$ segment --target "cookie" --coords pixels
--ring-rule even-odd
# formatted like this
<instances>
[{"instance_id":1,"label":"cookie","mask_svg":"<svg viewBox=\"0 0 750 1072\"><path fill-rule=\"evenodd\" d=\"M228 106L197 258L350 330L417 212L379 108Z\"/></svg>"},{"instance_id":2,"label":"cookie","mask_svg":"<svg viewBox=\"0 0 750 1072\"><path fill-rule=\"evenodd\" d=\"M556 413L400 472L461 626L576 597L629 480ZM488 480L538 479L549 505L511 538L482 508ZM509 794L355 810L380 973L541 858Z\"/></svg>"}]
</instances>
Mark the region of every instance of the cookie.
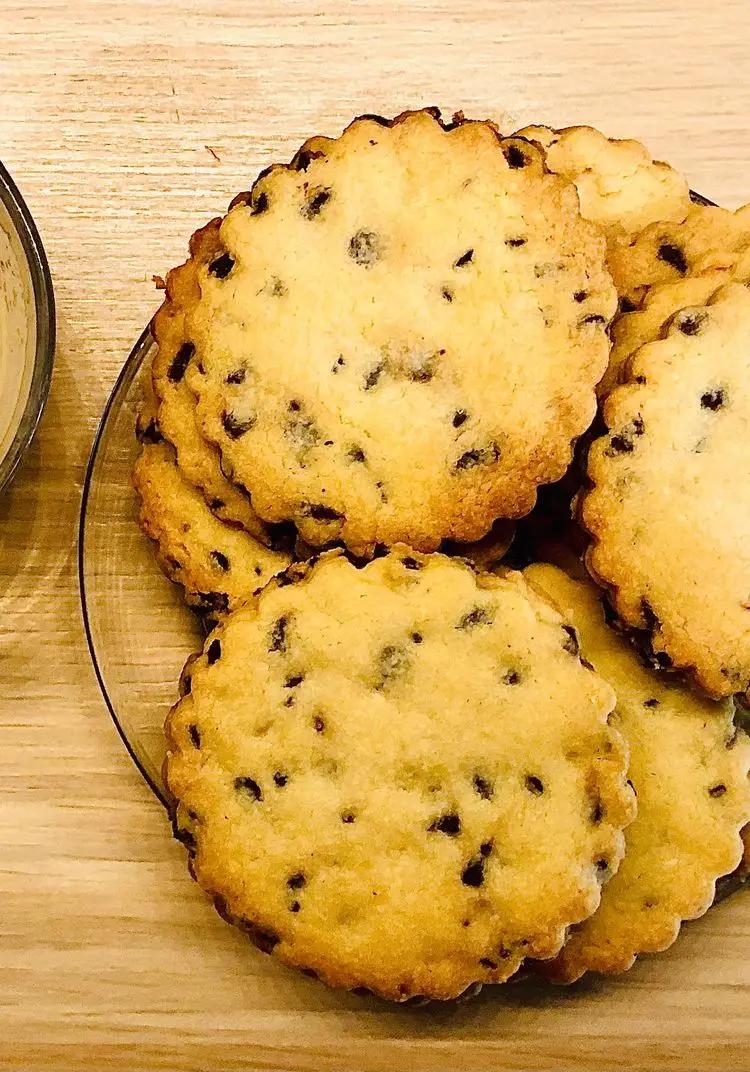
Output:
<instances>
[{"instance_id":1,"label":"cookie","mask_svg":"<svg viewBox=\"0 0 750 1072\"><path fill-rule=\"evenodd\" d=\"M611 244L630 241L648 226L659 221L682 222L690 210L690 192L686 180L668 164L653 160L647 149L639 141L612 139L592 127L580 126L556 130L543 126L527 126L517 134L538 143L546 150L546 168L574 183L578 191L582 215L602 228Z\"/></svg>"},{"instance_id":2,"label":"cookie","mask_svg":"<svg viewBox=\"0 0 750 1072\"><path fill-rule=\"evenodd\" d=\"M161 569L169 579L183 586L188 604L213 621L240 605L273 576L286 568L291 562L291 554L269 549L245 531L222 522L210 511L202 495L182 474L176 463L174 451L166 442L146 442L134 467L133 482L140 500L140 524L145 533L157 543L157 556Z\"/></svg>"},{"instance_id":3,"label":"cookie","mask_svg":"<svg viewBox=\"0 0 750 1072\"><path fill-rule=\"evenodd\" d=\"M615 293L606 270L604 241L596 228L580 217L573 185L545 171L542 151L525 140L501 138L491 124L459 120L446 126L434 110L403 114L392 122L366 117L354 121L339 139L312 138L288 166L276 166L259 178L251 193L240 197L219 227L220 252L194 255L201 295L188 317L190 338L198 350L185 375L196 396L202 435L220 448L225 472L250 491L254 508L267 522L293 521L308 542L318 547L340 539L358 555L400 541L422 550L435 550L444 538L469 542L482 538L496 518L520 517L532 508L537 486L560 477L571 457L571 442L586 429L595 412L594 386L607 366L607 327L615 308Z\"/></svg>"},{"instance_id":4,"label":"cookie","mask_svg":"<svg viewBox=\"0 0 750 1072\"><path fill-rule=\"evenodd\" d=\"M732 268L741 256L747 257L750 244L750 204L733 212L716 206L692 205L685 222L651 224L627 245L610 248L608 263L617 288L626 309L640 304L648 287L676 281L717 269Z\"/></svg>"},{"instance_id":5,"label":"cookie","mask_svg":"<svg viewBox=\"0 0 750 1072\"><path fill-rule=\"evenodd\" d=\"M581 519L593 539L586 559L593 576L608 588L620 619L637 631L649 658L659 667L689 670L698 684L715 698L746 692L750 683L750 424L750 290L736 283L720 289L706 305L689 307L674 315L665 337L639 349L630 361L630 382L613 390L606 402L603 415L610 432L592 445L587 468L592 487L581 495Z\"/></svg>"},{"instance_id":6,"label":"cookie","mask_svg":"<svg viewBox=\"0 0 750 1072\"><path fill-rule=\"evenodd\" d=\"M268 531L253 509L248 494L229 481L222 472L219 451L201 437L196 421L195 399L186 382L185 373L195 357L195 346L188 334L185 321L187 309L198 300L200 294L194 258L210 258L219 247L219 230L220 220L216 219L195 234L191 243L191 259L167 275L165 301L153 319L151 329L158 348L152 364L153 387L159 401L158 420L160 433L175 448L178 465L186 479L201 490L212 511L220 519L240 526L261 541L268 543L270 539Z\"/></svg>"},{"instance_id":7,"label":"cookie","mask_svg":"<svg viewBox=\"0 0 750 1072\"><path fill-rule=\"evenodd\" d=\"M202 655L190 666L190 690L169 715L166 775L176 805L175 832L190 850L192 872L225 917L245 928L262 948L334 986L368 989L398 1002L416 995L448 1000L478 982L501 982L512 975L526 956L550 957L559 952L567 926L592 914L600 901L600 885L620 863L624 826L632 817L635 801L626 783L626 748L607 720L615 699L610 688L578 659L575 636L553 609L527 587L520 576L477 575L459 560L399 548L359 569L339 552L326 552L313 567L296 566L208 636Z\"/></svg>"},{"instance_id":8,"label":"cookie","mask_svg":"<svg viewBox=\"0 0 750 1072\"><path fill-rule=\"evenodd\" d=\"M616 691L617 704L613 721L630 748L629 775L638 798L638 814L625 833L625 857L617 873L604 888L598 912L573 929L565 946L557 958L538 967L549 979L571 983L590 970L609 974L629 969L639 954L664 950L676 940L682 922L702 915L713 903L718 879L735 871L743 855L741 829L750 819L750 739L735 726L732 701L717 703L690 692L685 686L669 683L643 666L629 642L607 625L600 595L591 581L573 580L553 565L533 565L525 571L526 580L576 628L583 656Z\"/></svg>"}]
</instances>

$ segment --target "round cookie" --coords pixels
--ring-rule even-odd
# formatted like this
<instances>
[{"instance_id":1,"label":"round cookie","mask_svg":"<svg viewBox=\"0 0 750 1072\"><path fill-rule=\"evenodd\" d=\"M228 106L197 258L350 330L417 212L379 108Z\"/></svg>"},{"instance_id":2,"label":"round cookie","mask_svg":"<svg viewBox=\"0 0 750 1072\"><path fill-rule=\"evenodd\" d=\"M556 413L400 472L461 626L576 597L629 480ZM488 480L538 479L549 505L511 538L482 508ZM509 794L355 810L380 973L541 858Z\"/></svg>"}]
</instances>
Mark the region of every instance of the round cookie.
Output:
<instances>
[{"instance_id":1,"label":"round cookie","mask_svg":"<svg viewBox=\"0 0 750 1072\"><path fill-rule=\"evenodd\" d=\"M176 463L174 451L166 442L146 442L134 467L133 483L140 500L139 522L144 532L158 544L157 558L162 570L169 579L183 586L188 604L211 619L216 619L239 606L272 577L286 568L291 562L291 554L269 549L245 531L222 522L210 511L202 495L182 474Z\"/></svg>"},{"instance_id":2,"label":"round cookie","mask_svg":"<svg viewBox=\"0 0 750 1072\"><path fill-rule=\"evenodd\" d=\"M591 574L609 589L617 613L628 626L643 631L640 640L656 666L690 670L698 684L714 697L746 692L750 683L750 349L750 290L735 283L719 290L707 305L685 308L672 319L666 337L640 348L629 362L630 382L613 390L605 405L604 418L610 432L592 445L587 469L591 486L581 497L581 519L593 539L586 556Z\"/></svg>"},{"instance_id":3,"label":"round cookie","mask_svg":"<svg viewBox=\"0 0 750 1072\"><path fill-rule=\"evenodd\" d=\"M523 139L502 139L490 123L460 121L446 127L432 110L387 121L367 117L354 121L339 139L312 138L288 166L274 166L233 207L220 226L221 253L194 258L202 296L189 315L189 334L198 351L185 376L197 396L200 432L220 447L225 472L251 491L254 509L268 522L292 520L308 542L318 547L339 539L359 555L401 541L422 550L435 550L444 538L469 542L482 538L496 518L521 516L532 508L537 486L562 476L571 456L571 442L590 424L595 408L594 387L607 366L607 331L616 296L604 264L605 244L596 227L581 219L574 187L545 171L542 151Z\"/></svg>"},{"instance_id":4,"label":"round cookie","mask_svg":"<svg viewBox=\"0 0 750 1072\"><path fill-rule=\"evenodd\" d=\"M603 890L600 907L591 917L572 929L566 944L556 959L537 966L545 976L557 982L571 983L589 970L613 974L630 968L639 954L664 950L676 940L682 922L703 915L714 901L717 881L737 869L743 855L742 828L750 819L750 739L735 726L732 701L718 703L699 697L680 684L670 684L643 665L627 640L608 626L598 591L590 581L574 580L552 565L532 565L523 574L530 585L549 600L578 633L583 658L616 690L617 702L613 722L630 747L629 775L638 798L638 815L625 832L625 856L617 873Z\"/></svg>"},{"instance_id":5,"label":"round cookie","mask_svg":"<svg viewBox=\"0 0 750 1072\"><path fill-rule=\"evenodd\" d=\"M626 309L640 305L648 287L675 281L716 269L732 268L740 257L747 254L750 243L750 204L733 211L713 206L693 205L684 222L651 224L627 245L610 248L608 262L617 289Z\"/></svg>"},{"instance_id":6,"label":"round cookie","mask_svg":"<svg viewBox=\"0 0 750 1072\"><path fill-rule=\"evenodd\" d=\"M265 950L335 986L368 989L399 1002L415 995L448 1000L478 982L501 982L512 975L526 956L551 957L560 950L567 926L592 914L600 901L600 884L618 867L623 847L622 828L633 818L634 798L626 783L627 749L607 720L615 699L609 686L579 662L574 631L516 575L478 575L458 560L399 549L358 569L340 552L325 553L314 566L296 566L220 625L189 669L189 690L168 717L167 781L176 800L175 829L190 851L192 872L226 917L246 929Z\"/></svg>"},{"instance_id":7,"label":"round cookie","mask_svg":"<svg viewBox=\"0 0 750 1072\"><path fill-rule=\"evenodd\" d=\"M557 130L543 126L527 126L516 134L538 143L546 150L546 168L574 183L578 191L582 215L602 228L610 243L629 242L648 225L659 221L684 221L690 209L690 192L686 180L668 164L653 160L647 149L639 141L611 139L593 127L578 126Z\"/></svg>"},{"instance_id":8,"label":"round cookie","mask_svg":"<svg viewBox=\"0 0 750 1072\"><path fill-rule=\"evenodd\" d=\"M195 357L195 347L188 334L185 320L187 311L200 297L195 258L210 258L218 248L220 219L212 221L193 236L190 247L191 259L167 275L165 300L153 319L151 329L158 347L152 366L153 389L159 402L158 421L160 433L175 448L178 466L187 480L201 490L211 509L220 519L240 526L265 543L269 542L269 532L254 512L248 494L230 482L222 472L219 452L199 434L195 412L196 401L185 379L186 370Z\"/></svg>"}]
</instances>

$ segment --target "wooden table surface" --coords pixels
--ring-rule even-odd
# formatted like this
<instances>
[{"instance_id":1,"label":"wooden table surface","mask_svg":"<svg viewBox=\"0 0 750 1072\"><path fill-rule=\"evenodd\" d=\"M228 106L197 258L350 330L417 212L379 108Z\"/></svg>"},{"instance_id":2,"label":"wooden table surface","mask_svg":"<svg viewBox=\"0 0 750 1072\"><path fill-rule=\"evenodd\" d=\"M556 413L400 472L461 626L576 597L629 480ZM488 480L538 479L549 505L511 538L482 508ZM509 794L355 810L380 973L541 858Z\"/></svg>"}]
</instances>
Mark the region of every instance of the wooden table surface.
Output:
<instances>
[{"instance_id":1,"label":"wooden table surface","mask_svg":"<svg viewBox=\"0 0 750 1072\"><path fill-rule=\"evenodd\" d=\"M353 114L431 104L497 118L508 128L528 122L592 123L615 135L639 137L685 172L694 187L730 207L750 198L750 4L745 0L586 0L355 2L326 3L220 0L3 0L0 16L0 156L23 190L46 243L58 299L59 344L52 392L40 432L10 492L0 500L0 1066L3 1070L289 1070L367 1072L458 1070L617 1069L742 1070L750 1065L750 896L743 892L691 927L670 953L643 961L625 978L549 993L516 987L487 991L474 1003L431 1010L392 1009L375 1001L331 993L267 960L217 918L187 874L182 850L171 839L162 809L140 778L117 737L92 673L80 619L75 541L84 466L98 419L123 359L158 300L150 278L183 258L187 236L270 161L287 158L308 133L336 133Z\"/></svg>"}]
</instances>

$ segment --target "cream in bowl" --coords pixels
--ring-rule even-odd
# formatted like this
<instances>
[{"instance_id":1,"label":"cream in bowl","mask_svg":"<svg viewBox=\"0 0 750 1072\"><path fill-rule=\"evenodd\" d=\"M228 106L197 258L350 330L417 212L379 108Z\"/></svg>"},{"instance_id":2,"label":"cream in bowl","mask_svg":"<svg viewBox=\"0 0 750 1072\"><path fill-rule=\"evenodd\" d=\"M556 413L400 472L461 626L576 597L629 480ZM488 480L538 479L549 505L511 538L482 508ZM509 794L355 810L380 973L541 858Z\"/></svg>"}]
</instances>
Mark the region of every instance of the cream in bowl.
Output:
<instances>
[{"instance_id":1,"label":"cream in bowl","mask_svg":"<svg viewBox=\"0 0 750 1072\"><path fill-rule=\"evenodd\" d=\"M54 350L54 303L47 261L36 229L27 208L9 176L0 165L0 489L9 480L33 435L48 393Z\"/></svg>"}]
</instances>

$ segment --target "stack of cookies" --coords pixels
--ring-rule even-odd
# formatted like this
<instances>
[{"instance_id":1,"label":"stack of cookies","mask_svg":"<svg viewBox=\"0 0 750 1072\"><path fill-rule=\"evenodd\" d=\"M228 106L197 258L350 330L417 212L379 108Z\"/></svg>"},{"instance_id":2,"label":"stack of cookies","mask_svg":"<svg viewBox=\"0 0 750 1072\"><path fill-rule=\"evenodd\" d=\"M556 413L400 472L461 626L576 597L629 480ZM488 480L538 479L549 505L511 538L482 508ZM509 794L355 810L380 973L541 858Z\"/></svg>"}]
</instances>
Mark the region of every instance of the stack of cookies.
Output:
<instances>
[{"instance_id":1,"label":"stack of cookies","mask_svg":"<svg viewBox=\"0 0 750 1072\"><path fill-rule=\"evenodd\" d=\"M634 141L611 141L591 128L530 127L506 137L493 125L427 109L390 120L361 116L336 139L313 137L288 164L272 167L192 239L188 262L168 274L166 300L152 323L157 349L137 425L142 448L134 473L142 528L155 542L159 563L206 623L206 642L181 675L180 699L167 718L167 777L176 835L188 848L190 870L225 918L244 929L261 949L333 986L367 990L397 1001L452 998L529 968L556 982L626 970L640 953L661 951L713 903L718 881L742 868L743 829L750 821L750 742L735 720L750 685L750 209L732 212L693 202L685 179Z\"/></svg>"}]
</instances>

